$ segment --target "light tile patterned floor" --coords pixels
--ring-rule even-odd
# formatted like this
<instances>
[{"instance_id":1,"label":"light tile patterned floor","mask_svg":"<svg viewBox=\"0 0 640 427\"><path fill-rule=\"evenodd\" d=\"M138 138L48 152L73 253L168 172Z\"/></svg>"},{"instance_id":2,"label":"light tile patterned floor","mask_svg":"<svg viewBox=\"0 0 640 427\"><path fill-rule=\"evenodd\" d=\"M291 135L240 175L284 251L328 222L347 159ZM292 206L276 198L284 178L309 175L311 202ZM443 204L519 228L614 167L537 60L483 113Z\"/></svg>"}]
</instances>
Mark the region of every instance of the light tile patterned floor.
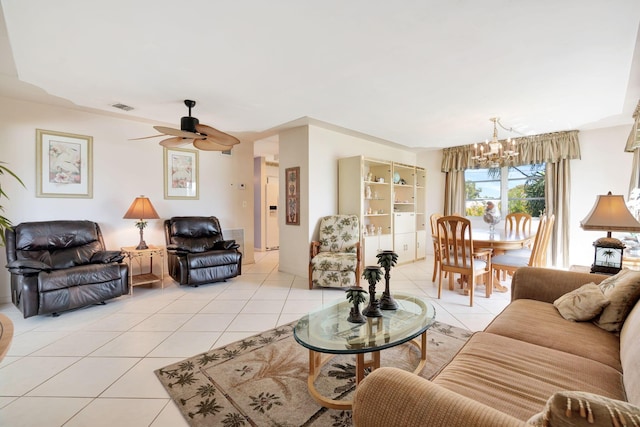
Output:
<instances>
[{"instance_id":1,"label":"light tile patterned floor","mask_svg":"<svg viewBox=\"0 0 640 427\"><path fill-rule=\"evenodd\" d=\"M278 272L278 251L256 253L257 263L243 266L243 275L227 282L201 286L197 288L179 287L167 276L164 289L136 287L133 293L108 302L106 306L94 306L65 313L58 317L40 316L25 319L12 304L0 305L0 310L14 321L15 334L9 353L0 364L0 425L13 427L130 426L179 427L187 424L154 375L154 370L191 356L297 319L309 310L345 297L340 289L308 289L307 279ZM477 289L474 308L468 306L469 298L444 286L443 298L437 301L437 285L431 282L433 259L397 266L391 272L391 289L433 297L438 321L474 330L481 330L509 303L510 293L494 293L490 299L485 299L483 289Z\"/></svg>"}]
</instances>

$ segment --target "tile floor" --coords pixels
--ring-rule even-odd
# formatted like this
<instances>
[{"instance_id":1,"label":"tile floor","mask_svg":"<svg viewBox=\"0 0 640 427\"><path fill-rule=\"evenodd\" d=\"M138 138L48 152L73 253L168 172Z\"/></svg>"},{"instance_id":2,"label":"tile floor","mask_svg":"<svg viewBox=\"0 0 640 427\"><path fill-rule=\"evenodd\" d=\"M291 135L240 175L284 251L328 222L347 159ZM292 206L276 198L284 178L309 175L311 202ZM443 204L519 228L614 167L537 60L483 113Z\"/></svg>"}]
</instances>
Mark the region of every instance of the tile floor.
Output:
<instances>
[{"instance_id":1,"label":"tile floor","mask_svg":"<svg viewBox=\"0 0 640 427\"><path fill-rule=\"evenodd\" d=\"M65 313L58 317L40 316L23 319L21 313L11 304L0 305L0 310L14 321L15 335L7 356L0 364L0 426L14 427L81 426L133 426L178 427L188 425L155 376L154 370L202 352L297 319L308 310L344 297L344 291L337 289L308 289L307 278L278 272L278 252L256 253L257 263L243 266L243 275L227 282L201 286L197 288L179 287L165 274L165 289L136 287L133 294L109 301L105 306L94 306ZM455 291L443 290L443 299L437 300L437 285L431 282L433 259L397 266L391 271L392 289L433 297L437 320L473 330L482 330L509 302L509 293L495 293L487 300L482 290L477 290L474 307L469 307L468 298Z\"/></svg>"}]
</instances>

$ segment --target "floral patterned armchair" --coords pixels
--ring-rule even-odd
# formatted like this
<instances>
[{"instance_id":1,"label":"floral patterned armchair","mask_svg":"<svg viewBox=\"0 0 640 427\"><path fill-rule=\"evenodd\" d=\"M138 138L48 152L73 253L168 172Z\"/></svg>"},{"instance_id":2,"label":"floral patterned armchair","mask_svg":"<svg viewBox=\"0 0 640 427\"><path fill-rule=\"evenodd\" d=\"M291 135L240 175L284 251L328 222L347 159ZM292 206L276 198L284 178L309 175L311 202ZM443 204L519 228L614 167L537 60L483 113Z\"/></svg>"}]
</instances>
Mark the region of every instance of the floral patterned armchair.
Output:
<instances>
[{"instance_id":1,"label":"floral patterned armchair","mask_svg":"<svg viewBox=\"0 0 640 427\"><path fill-rule=\"evenodd\" d=\"M320 218L319 240L311 242L309 266L309 290L315 285L323 287L342 287L359 286L360 280L360 269L361 257L359 221L357 215L334 215Z\"/></svg>"}]
</instances>

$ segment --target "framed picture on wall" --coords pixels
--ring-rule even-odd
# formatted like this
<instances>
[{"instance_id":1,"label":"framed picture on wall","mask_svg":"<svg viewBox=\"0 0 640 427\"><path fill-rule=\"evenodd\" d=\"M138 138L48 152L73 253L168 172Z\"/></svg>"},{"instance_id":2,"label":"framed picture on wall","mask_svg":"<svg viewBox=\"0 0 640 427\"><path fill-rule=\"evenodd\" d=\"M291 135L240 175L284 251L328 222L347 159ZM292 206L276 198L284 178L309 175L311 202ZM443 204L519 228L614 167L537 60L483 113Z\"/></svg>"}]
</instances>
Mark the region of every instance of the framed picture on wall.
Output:
<instances>
[{"instance_id":1,"label":"framed picture on wall","mask_svg":"<svg viewBox=\"0 0 640 427\"><path fill-rule=\"evenodd\" d=\"M290 168L286 168L285 173L286 179L285 183L286 187L286 224L291 225L299 225L300 208L299 179L300 167L294 167Z\"/></svg>"},{"instance_id":2,"label":"framed picture on wall","mask_svg":"<svg viewBox=\"0 0 640 427\"><path fill-rule=\"evenodd\" d=\"M199 184L198 173L199 175L198 151L185 149L169 148L164 147L164 199L190 199L197 200L199 197Z\"/></svg>"},{"instance_id":3,"label":"framed picture on wall","mask_svg":"<svg viewBox=\"0 0 640 427\"><path fill-rule=\"evenodd\" d=\"M67 133L36 129L36 197L92 198L92 137Z\"/></svg>"}]
</instances>

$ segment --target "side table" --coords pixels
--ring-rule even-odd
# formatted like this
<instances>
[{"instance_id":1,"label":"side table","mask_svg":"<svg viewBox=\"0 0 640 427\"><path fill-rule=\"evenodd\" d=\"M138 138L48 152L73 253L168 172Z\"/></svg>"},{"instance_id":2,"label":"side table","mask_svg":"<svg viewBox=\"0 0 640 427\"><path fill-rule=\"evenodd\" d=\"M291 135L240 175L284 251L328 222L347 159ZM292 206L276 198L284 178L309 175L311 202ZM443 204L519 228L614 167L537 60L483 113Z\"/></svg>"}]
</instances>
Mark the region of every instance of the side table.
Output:
<instances>
[{"instance_id":1,"label":"side table","mask_svg":"<svg viewBox=\"0 0 640 427\"><path fill-rule=\"evenodd\" d=\"M163 247L149 245L148 249L138 249L134 246L126 247L122 247L121 250L125 255L129 269L129 279L130 295L132 295L134 286L149 284L160 282L163 289L164 285L164 256L165 252ZM142 270L142 258L149 257L149 272L147 273L133 274L133 261L136 260L141 272ZM160 276L153 273L153 258L155 255L161 258Z\"/></svg>"}]
</instances>

